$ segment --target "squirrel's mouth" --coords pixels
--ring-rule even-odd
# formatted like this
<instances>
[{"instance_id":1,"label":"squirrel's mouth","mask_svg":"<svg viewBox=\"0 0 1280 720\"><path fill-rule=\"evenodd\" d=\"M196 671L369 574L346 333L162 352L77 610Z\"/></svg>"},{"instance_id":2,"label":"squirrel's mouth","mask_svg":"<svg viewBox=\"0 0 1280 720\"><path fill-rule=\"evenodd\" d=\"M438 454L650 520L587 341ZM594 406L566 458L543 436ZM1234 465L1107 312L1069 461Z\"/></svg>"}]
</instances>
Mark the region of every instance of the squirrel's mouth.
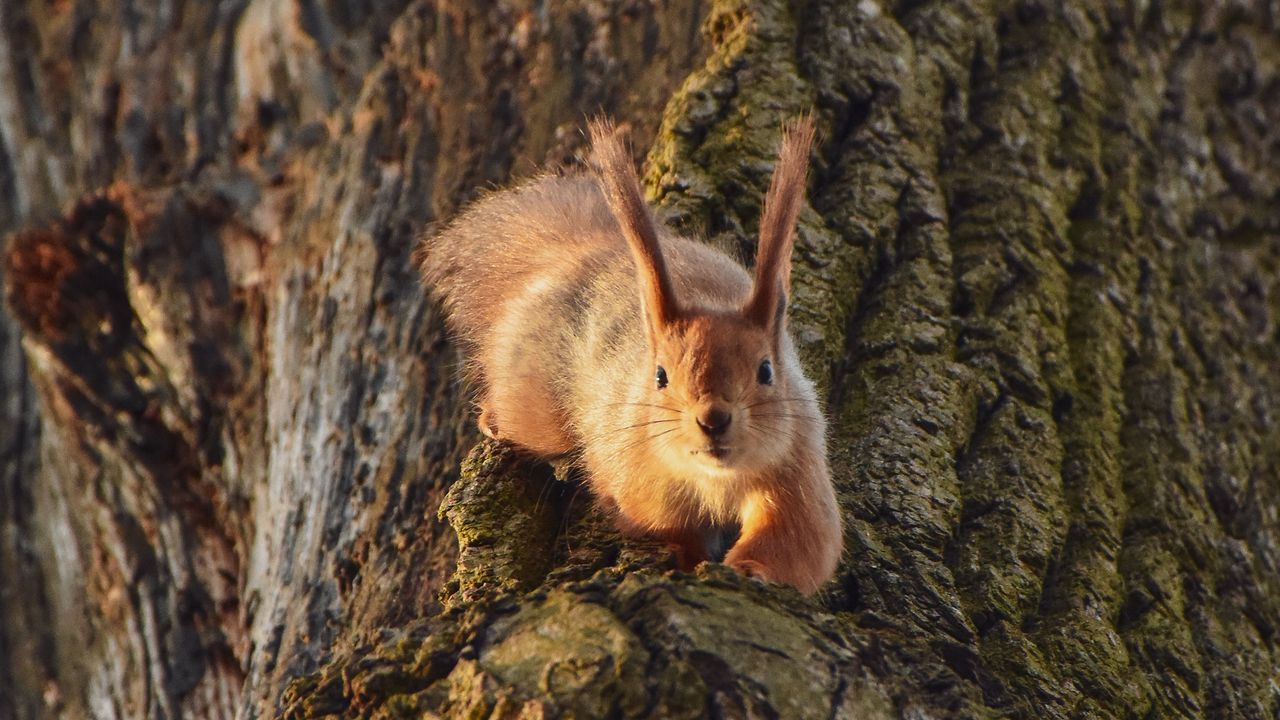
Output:
<instances>
[{"instance_id":1,"label":"squirrel's mouth","mask_svg":"<svg viewBox=\"0 0 1280 720\"><path fill-rule=\"evenodd\" d=\"M703 454L708 456L717 460L724 460L730 453L731 449L727 447L714 446L712 447L693 451L694 454Z\"/></svg>"}]
</instances>

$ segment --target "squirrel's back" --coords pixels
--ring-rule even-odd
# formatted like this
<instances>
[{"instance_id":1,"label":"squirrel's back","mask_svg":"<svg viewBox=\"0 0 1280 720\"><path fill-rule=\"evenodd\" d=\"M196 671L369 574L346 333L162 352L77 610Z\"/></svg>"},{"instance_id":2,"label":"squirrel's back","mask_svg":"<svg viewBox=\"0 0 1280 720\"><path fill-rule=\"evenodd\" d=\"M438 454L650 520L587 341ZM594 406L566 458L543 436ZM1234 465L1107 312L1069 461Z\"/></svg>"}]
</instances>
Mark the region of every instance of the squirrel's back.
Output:
<instances>
[{"instance_id":1,"label":"squirrel's back","mask_svg":"<svg viewBox=\"0 0 1280 720\"><path fill-rule=\"evenodd\" d=\"M571 314L565 304L580 306L594 299L597 305L623 305L612 310L635 317L635 331L639 334L639 295L633 259L596 176L581 175L538 177L512 189L496 192L475 202L422 247L421 266L425 280L444 305L452 328L473 354L486 333L498 328L510 305L551 283L562 291L559 301L541 306L546 313ZM732 308L750 291L750 275L737 263L712 247L663 232L660 238L674 285L688 299L706 306Z\"/></svg>"},{"instance_id":2,"label":"squirrel's back","mask_svg":"<svg viewBox=\"0 0 1280 720\"><path fill-rule=\"evenodd\" d=\"M542 176L512 189L496 192L476 201L433 238L423 243L421 263L425 281L443 302L455 332L463 333L463 341L473 344L475 331L494 325L500 308L525 289L532 277L546 273L599 245L616 225L594 179L587 176Z\"/></svg>"}]
</instances>

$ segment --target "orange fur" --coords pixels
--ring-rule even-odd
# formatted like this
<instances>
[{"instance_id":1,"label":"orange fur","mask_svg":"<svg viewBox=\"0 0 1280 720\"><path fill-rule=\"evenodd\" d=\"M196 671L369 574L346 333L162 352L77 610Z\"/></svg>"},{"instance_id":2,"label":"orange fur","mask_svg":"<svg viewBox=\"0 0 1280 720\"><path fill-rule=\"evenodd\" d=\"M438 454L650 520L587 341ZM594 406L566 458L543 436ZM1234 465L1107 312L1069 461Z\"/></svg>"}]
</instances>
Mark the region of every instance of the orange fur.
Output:
<instances>
[{"instance_id":1,"label":"orange fur","mask_svg":"<svg viewBox=\"0 0 1280 720\"><path fill-rule=\"evenodd\" d=\"M709 246L673 235L654 221L641 196L630 156L610 124L594 123L591 130L599 175L547 176L480 200L422 248L420 259L426 282L443 303L481 393L482 427L543 457L576 453L587 471L592 491L616 509L623 531L653 534L680 546L686 566L706 557L700 541L712 526L737 523L743 530L724 562L747 574L813 592L833 574L842 545L841 523L825 457L825 425L812 384L804 375L783 321L795 222L802 200L813 123L806 118L787 130L763 214L756 277ZM772 383L760 382L764 360L772 366ZM657 387L657 368L665 370L666 387Z\"/></svg>"}]
</instances>

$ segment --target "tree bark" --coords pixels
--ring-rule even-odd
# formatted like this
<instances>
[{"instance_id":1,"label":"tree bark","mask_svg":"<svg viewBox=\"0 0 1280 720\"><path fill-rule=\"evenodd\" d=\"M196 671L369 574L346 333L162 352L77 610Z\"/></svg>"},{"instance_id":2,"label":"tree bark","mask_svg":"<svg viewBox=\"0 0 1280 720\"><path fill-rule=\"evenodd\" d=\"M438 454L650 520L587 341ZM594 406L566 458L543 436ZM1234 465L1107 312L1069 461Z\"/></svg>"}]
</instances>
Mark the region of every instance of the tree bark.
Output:
<instances>
[{"instance_id":1,"label":"tree bark","mask_svg":"<svg viewBox=\"0 0 1280 720\"><path fill-rule=\"evenodd\" d=\"M0 5L0 228L11 231L0 279L11 315L0 315L0 717L961 717L1270 718L1280 713L1280 422L1280 35L1270 3L718 1L683 3L620 0L346 3L338 0L106 3L23 1ZM582 158L584 118L602 111L630 124L650 196L678 227L748 257L781 122L812 108L821 130L795 254L791 326L825 397L832 465L847 528L841 571L815 599L754 583L712 563L684 575L661 546L622 540L589 500L572 468L543 468L477 436L452 345L409 260L416 239L485 189Z\"/></svg>"}]
</instances>

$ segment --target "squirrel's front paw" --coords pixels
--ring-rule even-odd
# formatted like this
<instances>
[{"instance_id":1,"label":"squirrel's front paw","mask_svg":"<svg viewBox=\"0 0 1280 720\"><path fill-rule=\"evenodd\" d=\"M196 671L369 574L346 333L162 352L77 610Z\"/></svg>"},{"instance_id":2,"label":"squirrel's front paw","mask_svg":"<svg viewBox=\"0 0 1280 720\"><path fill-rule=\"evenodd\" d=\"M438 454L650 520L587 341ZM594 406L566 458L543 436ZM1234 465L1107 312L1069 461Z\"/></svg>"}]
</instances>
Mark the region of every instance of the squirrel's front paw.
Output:
<instances>
[{"instance_id":1,"label":"squirrel's front paw","mask_svg":"<svg viewBox=\"0 0 1280 720\"><path fill-rule=\"evenodd\" d=\"M764 565L754 560L742 559L726 560L726 564L744 576L764 583L774 582L772 575Z\"/></svg>"}]
</instances>

